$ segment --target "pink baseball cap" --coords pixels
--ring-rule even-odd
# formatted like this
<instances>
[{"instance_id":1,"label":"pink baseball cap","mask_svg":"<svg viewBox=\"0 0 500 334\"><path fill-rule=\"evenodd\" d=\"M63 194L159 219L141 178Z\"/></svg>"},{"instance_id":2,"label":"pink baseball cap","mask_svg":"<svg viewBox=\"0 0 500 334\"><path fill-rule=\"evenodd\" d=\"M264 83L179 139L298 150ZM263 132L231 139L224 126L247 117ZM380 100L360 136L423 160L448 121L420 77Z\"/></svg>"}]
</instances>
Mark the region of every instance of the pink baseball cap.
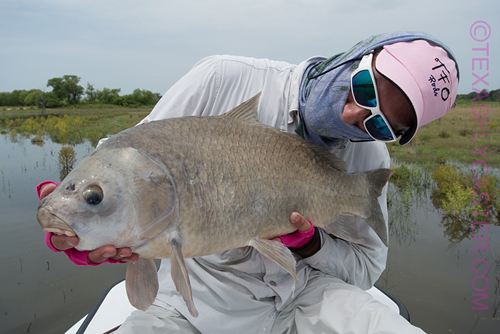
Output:
<instances>
[{"instance_id":1,"label":"pink baseball cap","mask_svg":"<svg viewBox=\"0 0 500 334\"><path fill-rule=\"evenodd\" d=\"M376 69L400 88L406 95L412 104L415 112L416 122L400 139L401 146L408 143L415 135L418 128L445 115L448 110L453 106L457 95L458 85L458 70L455 62L443 48L432 44L424 40L416 40L408 42L400 42L384 46L377 57L375 65Z\"/></svg>"}]
</instances>

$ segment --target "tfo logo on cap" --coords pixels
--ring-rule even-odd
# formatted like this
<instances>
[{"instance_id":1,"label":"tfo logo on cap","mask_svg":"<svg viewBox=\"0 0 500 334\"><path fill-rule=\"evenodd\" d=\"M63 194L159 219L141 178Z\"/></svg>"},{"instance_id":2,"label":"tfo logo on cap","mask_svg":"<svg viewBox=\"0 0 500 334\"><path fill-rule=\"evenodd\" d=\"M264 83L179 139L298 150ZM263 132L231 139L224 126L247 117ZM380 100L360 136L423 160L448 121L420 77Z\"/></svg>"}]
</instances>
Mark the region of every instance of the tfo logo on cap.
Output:
<instances>
[{"instance_id":1,"label":"tfo logo on cap","mask_svg":"<svg viewBox=\"0 0 500 334\"><path fill-rule=\"evenodd\" d=\"M447 86L451 87L451 81L449 76L450 72L446 67L447 66L438 59L438 58L433 59L440 64L432 68L432 72L428 80L433 88L434 96L440 95L442 100L445 101L449 98L450 90ZM438 78L438 79L434 76L435 74ZM438 85L445 87L438 87Z\"/></svg>"}]
</instances>

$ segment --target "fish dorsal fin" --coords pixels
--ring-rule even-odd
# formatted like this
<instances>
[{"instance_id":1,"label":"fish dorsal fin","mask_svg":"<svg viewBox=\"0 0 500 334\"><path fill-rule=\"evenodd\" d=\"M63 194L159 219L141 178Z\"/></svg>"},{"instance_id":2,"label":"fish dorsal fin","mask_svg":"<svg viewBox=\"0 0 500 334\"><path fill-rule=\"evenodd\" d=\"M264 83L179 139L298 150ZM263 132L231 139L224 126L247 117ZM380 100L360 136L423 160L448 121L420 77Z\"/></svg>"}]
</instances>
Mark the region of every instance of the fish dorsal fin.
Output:
<instances>
[{"instance_id":1,"label":"fish dorsal fin","mask_svg":"<svg viewBox=\"0 0 500 334\"><path fill-rule=\"evenodd\" d=\"M171 265L171 274L172 278L177 290L182 296L185 302L190 313L194 317L198 317L198 312L195 307L192 295L192 291L190 283L189 277L182 253L182 243L180 234L176 231L170 239L170 245L172 250Z\"/></svg>"},{"instance_id":2,"label":"fish dorsal fin","mask_svg":"<svg viewBox=\"0 0 500 334\"><path fill-rule=\"evenodd\" d=\"M127 267L126 276L126 287L127 295L132 306L144 311L148 309L150 305L154 302L159 287L158 282L156 266L152 259L139 258L139 260L135 263L129 262Z\"/></svg>"},{"instance_id":3,"label":"fish dorsal fin","mask_svg":"<svg viewBox=\"0 0 500 334\"><path fill-rule=\"evenodd\" d=\"M256 237L250 241L249 245L251 246L268 258L290 273L298 284L298 279L295 268L296 262L290 250L286 247L280 242L275 241L271 240L262 240Z\"/></svg>"},{"instance_id":4,"label":"fish dorsal fin","mask_svg":"<svg viewBox=\"0 0 500 334\"><path fill-rule=\"evenodd\" d=\"M223 116L226 116L245 120L258 122L258 104L261 93L260 92L254 96L228 112Z\"/></svg>"}]
</instances>

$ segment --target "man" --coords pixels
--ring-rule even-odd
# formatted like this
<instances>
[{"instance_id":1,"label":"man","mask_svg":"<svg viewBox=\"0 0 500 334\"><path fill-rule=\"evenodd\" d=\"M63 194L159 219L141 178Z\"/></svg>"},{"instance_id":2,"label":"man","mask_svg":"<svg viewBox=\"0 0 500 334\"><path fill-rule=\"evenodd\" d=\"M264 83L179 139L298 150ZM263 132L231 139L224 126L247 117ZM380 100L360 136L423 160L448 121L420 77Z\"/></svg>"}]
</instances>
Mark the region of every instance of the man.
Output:
<instances>
[{"instance_id":1,"label":"man","mask_svg":"<svg viewBox=\"0 0 500 334\"><path fill-rule=\"evenodd\" d=\"M319 57L309 59L298 65L261 59L227 56L216 56L203 59L165 94L152 111L141 123L167 118L197 115L210 116L223 114L262 91L258 108L260 122L292 132L328 149L346 162L348 172L360 172L391 166L385 142L398 140L404 145L414 137L417 128L444 115L453 105L457 93L458 68L449 49L433 37L422 33L396 33L374 36L359 43L346 52L327 59ZM137 311L119 328L119 333L177 332L196 333L218 333L239 331L245 333L402 333L422 333L402 318L394 314L363 291L371 287L385 268L387 248L373 230L359 217L355 223L365 244L359 245L332 237L321 229L315 229L301 214L292 214L291 221L299 231L279 239L296 255L299 284L285 271L249 246L199 258L186 259L195 303L200 315L196 319L190 315L170 276L170 261L163 260L159 273L160 289L153 305L145 312ZM106 259L113 261L135 261L138 257L127 248L117 250L110 245L91 252L79 253L72 248L79 242L77 237L47 235L48 245L80 257L81 264L99 263ZM387 223L386 186L379 201Z\"/></svg>"}]
</instances>

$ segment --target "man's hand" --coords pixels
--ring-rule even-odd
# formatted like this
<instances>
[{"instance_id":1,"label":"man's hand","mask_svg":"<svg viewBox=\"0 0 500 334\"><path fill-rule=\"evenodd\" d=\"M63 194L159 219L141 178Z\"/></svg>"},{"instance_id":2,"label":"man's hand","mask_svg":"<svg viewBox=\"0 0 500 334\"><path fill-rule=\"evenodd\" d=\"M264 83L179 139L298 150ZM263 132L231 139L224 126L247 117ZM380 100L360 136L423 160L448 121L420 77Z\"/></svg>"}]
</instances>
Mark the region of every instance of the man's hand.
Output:
<instances>
[{"instance_id":1,"label":"man's hand","mask_svg":"<svg viewBox=\"0 0 500 334\"><path fill-rule=\"evenodd\" d=\"M298 230L290 234L275 238L274 241L282 242L287 247L291 249L295 253L304 258L309 257L318 252L321 247L321 240L318 232L312 224L312 223L296 212L293 212L290 217L290 221Z\"/></svg>"},{"instance_id":2,"label":"man's hand","mask_svg":"<svg viewBox=\"0 0 500 334\"><path fill-rule=\"evenodd\" d=\"M290 217L290 221L298 230L290 234L272 239L275 241L281 242L293 252L303 258L305 258L315 255L321 248L321 239L318 230L313 226L311 222L306 219L300 214L296 212L293 212Z\"/></svg>"},{"instance_id":3,"label":"man's hand","mask_svg":"<svg viewBox=\"0 0 500 334\"><path fill-rule=\"evenodd\" d=\"M312 224L300 214L296 212L293 212L290 217L290 222L296 227L298 231L305 232L309 231L311 228ZM276 241L283 242L282 238L278 237L272 240ZM286 236L295 235L299 234L298 233L294 232ZM285 241L285 246L289 247L288 246Z\"/></svg>"},{"instance_id":4,"label":"man's hand","mask_svg":"<svg viewBox=\"0 0 500 334\"><path fill-rule=\"evenodd\" d=\"M139 257L137 254L132 253L131 248L116 248L112 246L104 246L89 252L87 256L88 260L93 263L97 264L102 262L108 259L113 260L119 260L122 262L134 262L138 261ZM73 248L79 244L79 238L75 236L70 237L65 235L58 235L54 234L51 238L51 242L54 248L58 250L67 250Z\"/></svg>"}]
</instances>

